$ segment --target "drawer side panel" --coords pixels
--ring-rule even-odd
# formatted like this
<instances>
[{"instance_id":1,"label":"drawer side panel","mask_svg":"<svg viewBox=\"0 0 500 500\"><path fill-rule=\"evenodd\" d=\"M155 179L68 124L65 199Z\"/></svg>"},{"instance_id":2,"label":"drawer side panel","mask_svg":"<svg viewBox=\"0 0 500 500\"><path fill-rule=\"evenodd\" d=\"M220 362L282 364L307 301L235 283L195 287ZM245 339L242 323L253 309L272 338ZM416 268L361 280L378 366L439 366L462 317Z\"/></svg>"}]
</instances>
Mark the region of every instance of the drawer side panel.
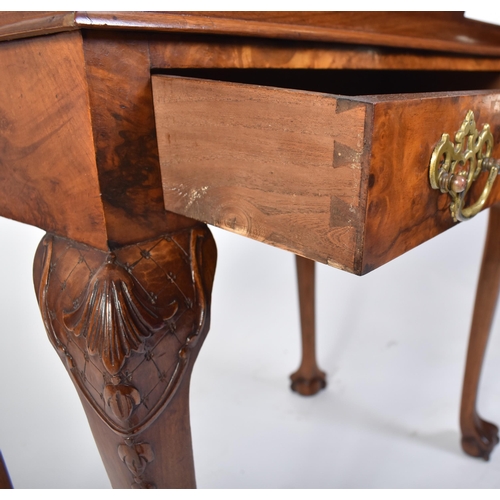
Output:
<instances>
[{"instance_id":1,"label":"drawer side panel","mask_svg":"<svg viewBox=\"0 0 500 500\"><path fill-rule=\"evenodd\" d=\"M327 95L281 89L175 77L154 76L153 87L165 205L167 209L340 268L354 271L357 241L361 233L360 201L361 163L364 145L365 104L352 100L339 100Z\"/></svg>"}]
</instances>

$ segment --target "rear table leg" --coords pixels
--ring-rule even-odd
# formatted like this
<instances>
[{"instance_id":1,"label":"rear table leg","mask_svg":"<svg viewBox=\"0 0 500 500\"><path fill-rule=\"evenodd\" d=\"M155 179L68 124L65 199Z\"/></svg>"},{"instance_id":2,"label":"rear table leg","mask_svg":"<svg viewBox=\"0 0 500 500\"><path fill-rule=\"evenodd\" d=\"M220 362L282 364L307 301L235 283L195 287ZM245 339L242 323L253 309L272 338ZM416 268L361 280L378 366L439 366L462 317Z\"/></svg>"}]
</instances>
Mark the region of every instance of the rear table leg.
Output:
<instances>
[{"instance_id":1,"label":"rear table leg","mask_svg":"<svg viewBox=\"0 0 500 500\"><path fill-rule=\"evenodd\" d=\"M488 229L476 297L469 342L463 388L460 419L462 435L462 448L468 454L475 457L481 457L488 461L491 452L498 441L498 427L493 424L483 420L479 417L476 407L478 388L483 359L497 302L500 282L500 206L490 208Z\"/></svg>"},{"instance_id":2,"label":"rear table leg","mask_svg":"<svg viewBox=\"0 0 500 500\"><path fill-rule=\"evenodd\" d=\"M315 349L315 262L311 260L296 255L296 261L299 295L301 326L302 350L302 360L299 369L289 377L292 379L291 389L306 397L317 393L322 389L326 387L326 374L318 368Z\"/></svg>"}]
</instances>

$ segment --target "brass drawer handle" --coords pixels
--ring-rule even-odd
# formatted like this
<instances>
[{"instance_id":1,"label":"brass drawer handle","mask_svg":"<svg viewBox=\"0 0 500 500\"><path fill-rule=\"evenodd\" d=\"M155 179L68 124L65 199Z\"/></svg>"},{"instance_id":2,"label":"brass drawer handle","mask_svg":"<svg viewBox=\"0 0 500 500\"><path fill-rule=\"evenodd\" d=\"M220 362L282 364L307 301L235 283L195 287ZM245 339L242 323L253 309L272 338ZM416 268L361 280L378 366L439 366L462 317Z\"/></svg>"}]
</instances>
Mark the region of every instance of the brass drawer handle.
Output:
<instances>
[{"instance_id":1,"label":"brass drawer handle","mask_svg":"<svg viewBox=\"0 0 500 500\"><path fill-rule=\"evenodd\" d=\"M500 162L490 157L494 145L494 141L489 124L485 124L481 132L477 130L473 112L469 110L460 128L455 135L455 145L450 139L448 134L443 134L441 139L433 151L430 162L430 181L432 188L439 189L443 193L448 193L452 199L450 206L451 213L454 221L465 221L475 216L483 208L490 193L496 177L500 169ZM478 177L481 171L489 171L489 175L482 193L477 201L468 207L464 208L464 200L473 183Z\"/></svg>"}]
</instances>

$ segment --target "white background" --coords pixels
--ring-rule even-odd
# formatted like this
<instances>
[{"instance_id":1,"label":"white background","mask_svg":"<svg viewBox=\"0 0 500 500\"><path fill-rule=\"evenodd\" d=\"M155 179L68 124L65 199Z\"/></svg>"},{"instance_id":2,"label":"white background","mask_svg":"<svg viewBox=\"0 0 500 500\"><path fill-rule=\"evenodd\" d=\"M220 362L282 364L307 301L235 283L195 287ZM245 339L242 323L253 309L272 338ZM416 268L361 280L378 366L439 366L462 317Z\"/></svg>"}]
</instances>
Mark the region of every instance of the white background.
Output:
<instances>
[{"instance_id":1,"label":"white background","mask_svg":"<svg viewBox=\"0 0 500 500\"><path fill-rule=\"evenodd\" d=\"M221 230L214 230L219 250L218 270L214 289L212 327L195 367L192 383L192 427L199 488L500 488L500 451L494 452L489 463L464 456L459 445L458 412L467 338L486 225L486 212L456 227L362 278L318 264L317 294L319 361L328 374L328 388L316 397L304 398L289 391L287 377L299 363L299 324L293 255ZM1 322L0 375L1 387L0 444L16 488L108 488L109 484L73 386L45 334L38 311L31 278L32 258L43 231L0 218L0 292ZM487 357L480 399L482 414L494 421L500 422L500 336L495 325Z\"/></svg>"}]
</instances>

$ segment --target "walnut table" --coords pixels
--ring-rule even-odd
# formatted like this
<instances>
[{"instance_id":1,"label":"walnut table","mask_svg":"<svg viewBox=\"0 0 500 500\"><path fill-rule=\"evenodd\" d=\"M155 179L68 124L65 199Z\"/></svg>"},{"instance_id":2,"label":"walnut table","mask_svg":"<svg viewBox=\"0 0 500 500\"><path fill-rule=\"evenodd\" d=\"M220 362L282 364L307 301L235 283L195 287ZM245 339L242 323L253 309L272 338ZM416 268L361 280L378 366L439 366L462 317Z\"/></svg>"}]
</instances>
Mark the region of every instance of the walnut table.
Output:
<instances>
[{"instance_id":1,"label":"walnut table","mask_svg":"<svg viewBox=\"0 0 500 500\"><path fill-rule=\"evenodd\" d=\"M188 404L190 373L209 328L211 293L217 250L206 222L362 276L500 200L500 184L492 183L499 165L487 158L500 158L499 136L500 28L464 19L462 13L251 13L185 13L7 12L0 15L0 215L47 230L35 256L34 283L45 327L78 392L113 487L191 488L195 486ZM497 427L478 418L475 403L479 374L500 280L498 260L500 212L492 208L465 378L462 412L462 444L466 453L487 458L497 441ZM444 172L446 153L435 154L436 182L428 172L436 146L448 147L444 137L463 129L466 139L476 125L481 137L466 142L478 159L459 160L455 171Z\"/></svg>"}]
</instances>

